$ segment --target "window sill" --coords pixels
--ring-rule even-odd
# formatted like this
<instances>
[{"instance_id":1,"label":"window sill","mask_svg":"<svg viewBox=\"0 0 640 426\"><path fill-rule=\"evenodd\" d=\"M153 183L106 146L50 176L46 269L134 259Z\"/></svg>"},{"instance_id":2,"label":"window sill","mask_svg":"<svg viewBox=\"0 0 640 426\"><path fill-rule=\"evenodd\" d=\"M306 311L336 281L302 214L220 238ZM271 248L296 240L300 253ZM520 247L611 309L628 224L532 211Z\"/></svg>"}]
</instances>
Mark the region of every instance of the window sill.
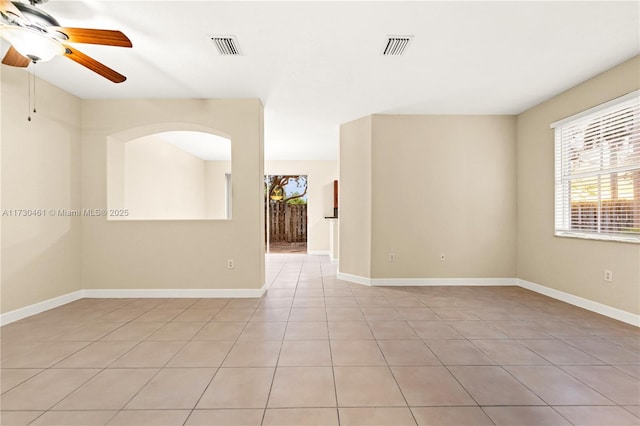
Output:
<instances>
[{"instance_id":1,"label":"window sill","mask_svg":"<svg viewBox=\"0 0 640 426\"><path fill-rule=\"evenodd\" d=\"M628 236L617 234L600 234L584 233L568 231L556 231L555 234L556 237L581 239L587 240L591 240L626 243L640 244L640 235L628 235Z\"/></svg>"}]
</instances>

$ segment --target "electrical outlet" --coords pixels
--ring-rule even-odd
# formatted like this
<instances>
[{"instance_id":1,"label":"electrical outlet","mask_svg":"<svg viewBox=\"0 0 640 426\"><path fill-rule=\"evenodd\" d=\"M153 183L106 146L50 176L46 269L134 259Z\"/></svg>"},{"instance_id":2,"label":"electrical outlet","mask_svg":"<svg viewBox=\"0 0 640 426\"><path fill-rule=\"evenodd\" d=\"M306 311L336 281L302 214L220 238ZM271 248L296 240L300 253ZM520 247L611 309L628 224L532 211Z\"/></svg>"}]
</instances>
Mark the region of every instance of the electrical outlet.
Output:
<instances>
[{"instance_id":1,"label":"electrical outlet","mask_svg":"<svg viewBox=\"0 0 640 426\"><path fill-rule=\"evenodd\" d=\"M394 253L389 253L388 256L388 261L391 262L395 262L396 258L396 254Z\"/></svg>"},{"instance_id":2,"label":"electrical outlet","mask_svg":"<svg viewBox=\"0 0 640 426\"><path fill-rule=\"evenodd\" d=\"M229 269L233 269L234 267L234 261L233 259L229 259L228 261L227 259L227 268Z\"/></svg>"},{"instance_id":3,"label":"electrical outlet","mask_svg":"<svg viewBox=\"0 0 640 426\"><path fill-rule=\"evenodd\" d=\"M445 261L446 260L446 256L445 253L441 253L440 255L440 259L441 261Z\"/></svg>"},{"instance_id":4,"label":"electrical outlet","mask_svg":"<svg viewBox=\"0 0 640 426\"><path fill-rule=\"evenodd\" d=\"M603 278L605 282L612 282L613 280L613 274L611 270L604 270L604 274Z\"/></svg>"}]
</instances>

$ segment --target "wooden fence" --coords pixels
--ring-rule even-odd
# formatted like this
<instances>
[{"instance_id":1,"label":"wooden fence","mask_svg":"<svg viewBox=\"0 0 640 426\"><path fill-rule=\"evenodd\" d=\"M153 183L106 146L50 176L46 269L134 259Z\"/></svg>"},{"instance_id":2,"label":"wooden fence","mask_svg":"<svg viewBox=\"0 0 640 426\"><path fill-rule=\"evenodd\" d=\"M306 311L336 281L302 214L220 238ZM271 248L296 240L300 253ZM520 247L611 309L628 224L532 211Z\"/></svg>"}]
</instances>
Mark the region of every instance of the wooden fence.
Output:
<instances>
[{"instance_id":1,"label":"wooden fence","mask_svg":"<svg viewBox=\"0 0 640 426\"><path fill-rule=\"evenodd\" d=\"M307 242L307 204L290 204L278 202L272 202L269 207L271 211L269 228L270 232L270 242Z\"/></svg>"},{"instance_id":2,"label":"wooden fence","mask_svg":"<svg viewBox=\"0 0 640 426\"><path fill-rule=\"evenodd\" d=\"M601 221L600 226L602 232L616 232L632 230L638 227L637 220L633 215L633 200L617 200L613 201L602 201L600 208ZM578 230L598 230L598 202L571 202L571 228Z\"/></svg>"}]
</instances>

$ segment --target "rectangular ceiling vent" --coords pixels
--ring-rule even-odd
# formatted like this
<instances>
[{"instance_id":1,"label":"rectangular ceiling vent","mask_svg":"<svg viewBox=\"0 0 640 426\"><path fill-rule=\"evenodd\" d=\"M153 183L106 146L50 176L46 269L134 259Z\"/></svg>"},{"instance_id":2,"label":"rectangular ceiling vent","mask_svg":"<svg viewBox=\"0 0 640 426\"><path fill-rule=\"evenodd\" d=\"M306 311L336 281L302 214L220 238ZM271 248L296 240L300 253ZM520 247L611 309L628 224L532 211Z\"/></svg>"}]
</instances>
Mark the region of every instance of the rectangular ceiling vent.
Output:
<instances>
[{"instance_id":1,"label":"rectangular ceiling vent","mask_svg":"<svg viewBox=\"0 0 640 426\"><path fill-rule=\"evenodd\" d=\"M407 47L414 36L408 35L402 36L388 36L387 39L386 44L382 53L383 56L399 56L403 55Z\"/></svg>"},{"instance_id":2,"label":"rectangular ceiling vent","mask_svg":"<svg viewBox=\"0 0 640 426\"><path fill-rule=\"evenodd\" d=\"M216 47L220 55L229 56L241 56L242 54L239 45L235 36L229 35L223 36L210 36L213 43Z\"/></svg>"}]
</instances>

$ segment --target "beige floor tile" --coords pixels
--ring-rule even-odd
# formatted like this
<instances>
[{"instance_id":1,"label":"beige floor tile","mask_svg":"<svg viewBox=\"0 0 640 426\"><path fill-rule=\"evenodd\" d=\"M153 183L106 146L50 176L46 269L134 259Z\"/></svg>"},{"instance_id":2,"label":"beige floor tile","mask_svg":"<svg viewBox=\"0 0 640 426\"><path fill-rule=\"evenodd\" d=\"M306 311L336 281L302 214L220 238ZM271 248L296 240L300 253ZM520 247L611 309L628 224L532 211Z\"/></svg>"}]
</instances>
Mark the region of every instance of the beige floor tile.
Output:
<instances>
[{"instance_id":1,"label":"beige floor tile","mask_svg":"<svg viewBox=\"0 0 640 426\"><path fill-rule=\"evenodd\" d=\"M374 307L363 306L361 309L366 321L400 321L402 320L401 316L395 308L391 307Z\"/></svg>"},{"instance_id":2,"label":"beige floor tile","mask_svg":"<svg viewBox=\"0 0 640 426\"><path fill-rule=\"evenodd\" d=\"M216 374L197 405L197 409L228 408L265 408L266 406L274 372L274 368L220 368Z\"/></svg>"},{"instance_id":3,"label":"beige floor tile","mask_svg":"<svg viewBox=\"0 0 640 426\"><path fill-rule=\"evenodd\" d=\"M0 395L20 384L24 382L30 378L44 370L41 369L0 369Z\"/></svg>"},{"instance_id":4,"label":"beige floor tile","mask_svg":"<svg viewBox=\"0 0 640 426\"><path fill-rule=\"evenodd\" d=\"M159 371L155 369L108 369L101 372L86 383L78 388L55 406L53 410L119 410Z\"/></svg>"},{"instance_id":5,"label":"beige floor tile","mask_svg":"<svg viewBox=\"0 0 640 426\"><path fill-rule=\"evenodd\" d=\"M46 342L37 346L33 349L23 354L17 354L3 359L1 364L2 368L48 368L61 360L89 345L91 342Z\"/></svg>"},{"instance_id":6,"label":"beige floor tile","mask_svg":"<svg viewBox=\"0 0 640 426\"><path fill-rule=\"evenodd\" d=\"M407 401L410 406L454 406L477 405L474 401L450 373L444 367L434 366L412 366L410 367L392 367L392 371Z\"/></svg>"},{"instance_id":7,"label":"beige floor tile","mask_svg":"<svg viewBox=\"0 0 640 426\"><path fill-rule=\"evenodd\" d=\"M394 366L413 365L442 365L436 357L421 340L378 340L378 344L383 353L388 365Z\"/></svg>"},{"instance_id":8,"label":"beige floor tile","mask_svg":"<svg viewBox=\"0 0 640 426\"><path fill-rule=\"evenodd\" d=\"M285 340L328 340L328 333L327 322L289 322L285 334Z\"/></svg>"},{"instance_id":9,"label":"beige floor tile","mask_svg":"<svg viewBox=\"0 0 640 426\"><path fill-rule=\"evenodd\" d=\"M403 295L404 296L390 295L385 296L392 306L399 308L417 308L424 309L425 305L416 297Z\"/></svg>"},{"instance_id":10,"label":"beige floor tile","mask_svg":"<svg viewBox=\"0 0 640 426\"><path fill-rule=\"evenodd\" d=\"M356 297L358 304L362 307L388 307L392 306L386 298L382 296L360 296Z\"/></svg>"},{"instance_id":11,"label":"beige floor tile","mask_svg":"<svg viewBox=\"0 0 640 426\"><path fill-rule=\"evenodd\" d=\"M637 417L640 418L640 405L631 405L629 406L624 406L625 409L633 414Z\"/></svg>"},{"instance_id":12,"label":"beige floor tile","mask_svg":"<svg viewBox=\"0 0 640 426\"><path fill-rule=\"evenodd\" d=\"M584 426L601 426L605 425L626 426L638 426L638 418L621 407L613 406L565 406L563 407L554 407L559 413L575 425Z\"/></svg>"},{"instance_id":13,"label":"beige floor tile","mask_svg":"<svg viewBox=\"0 0 640 426\"><path fill-rule=\"evenodd\" d=\"M110 365L110 368L159 368L165 366L169 360L185 346L186 342L142 342L136 346L120 358Z\"/></svg>"},{"instance_id":14,"label":"beige floor tile","mask_svg":"<svg viewBox=\"0 0 640 426\"><path fill-rule=\"evenodd\" d=\"M223 364L224 367L272 367L276 366L282 341L237 341L234 345L227 356Z\"/></svg>"},{"instance_id":15,"label":"beige floor tile","mask_svg":"<svg viewBox=\"0 0 640 426\"><path fill-rule=\"evenodd\" d=\"M594 365L603 364L603 362L560 340L520 340L519 342L549 361L556 365Z\"/></svg>"},{"instance_id":16,"label":"beige floor tile","mask_svg":"<svg viewBox=\"0 0 640 426\"><path fill-rule=\"evenodd\" d=\"M231 308L225 307L217 313L214 317L212 321L217 322L247 322L255 312L255 308Z\"/></svg>"},{"instance_id":17,"label":"beige floor tile","mask_svg":"<svg viewBox=\"0 0 640 426\"><path fill-rule=\"evenodd\" d=\"M303 308L293 307L290 312L289 321L327 321L327 313L324 307L320 308Z\"/></svg>"},{"instance_id":18,"label":"beige floor tile","mask_svg":"<svg viewBox=\"0 0 640 426\"><path fill-rule=\"evenodd\" d=\"M276 308L285 308L290 309L293 304L293 296L289 297L266 297L261 304L259 308L271 309ZM274 290L279 290L278 288ZM293 289L290 290L293 291Z\"/></svg>"},{"instance_id":19,"label":"beige floor tile","mask_svg":"<svg viewBox=\"0 0 640 426\"><path fill-rule=\"evenodd\" d=\"M480 407L470 407L410 407L417 421L418 426L491 426L494 424L491 420L483 411Z\"/></svg>"},{"instance_id":20,"label":"beige floor tile","mask_svg":"<svg viewBox=\"0 0 640 426\"><path fill-rule=\"evenodd\" d=\"M99 340L106 341L132 341L139 342L145 339L163 326L165 324L160 322L156 322L154 323L128 323L103 337Z\"/></svg>"},{"instance_id":21,"label":"beige floor tile","mask_svg":"<svg viewBox=\"0 0 640 426\"><path fill-rule=\"evenodd\" d=\"M555 366L506 366L504 368L535 393L549 405L613 405L614 403L603 396L586 385Z\"/></svg>"},{"instance_id":22,"label":"beige floor tile","mask_svg":"<svg viewBox=\"0 0 640 426\"><path fill-rule=\"evenodd\" d=\"M47 411L30 425L49 426L102 426L107 424L117 413L117 411Z\"/></svg>"},{"instance_id":23,"label":"beige floor tile","mask_svg":"<svg viewBox=\"0 0 640 426\"><path fill-rule=\"evenodd\" d=\"M325 296L325 304L327 308L336 308L341 307L345 308L347 307L354 308L358 308L359 306L355 298L348 295L346 296ZM335 294L335 290L325 290L325 293L329 292L329 294Z\"/></svg>"},{"instance_id":24,"label":"beige floor tile","mask_svg":"<svg viewBox=\"0 0 640 426\"><path fill-rule=\"evenodd\" d=\"M331 407L336 405L333 375L331 367L277 367L268 403L268 408L316 407Z\"/></svg>"},{"instance_id":25,"label":"beige floor tile","mask_svg":"<svg viewBox=\"0 0 640 426\"><path fill-rule=\"evenodd\" d=\"M237 339L246 325L246 323L240 322L212 322L207 324L201 329L199 333L194 336L193 340L198 341L233 341Z\"/></svg>"},{"instance_id":26,"label":"beige floor tile","mask_svg":"<svg viewBox=\"0 0 640 426\"><path fill-rule=\"evenodd\" d=\"M324 294L322 288L300 288L300 287L296 290L295 295L295 297L324 297Z\"/></svg>"},{"instance_id":27,"label":"beige floor tile","mask_svg":"<svg viewBox=\"0 0 640 426\"><path fill-rule=\"evenodd\" d=\"M405 400L397 385L393 376L387 367L334 367L335 380L338 403L339 407L385 407L406 406Z\"/></svg>"},{"instance_id":28,"label":"beige floor tile","mask_svg":"<svg viewBox=\"0 0 640 426\"><path fill-rule=\"evenodd\" d=\"M469 310L465 308L449 307L431 307L434 313L439 316L443 320L478 320L479 318L472 314Z\"/></svg>"},{"instance_id":29,"label":"beige floor tile","mask_svg":"<svg viewBox=\"0 0 640 426\"><path fill-rule=\"evenodd\" d=\"M231 299L225 306L225 308L253 309L258 307L261 301L261 298L244 298L240 299Z\"/></svg>"},{"instance_id":30,"label":"beige floor tile","mask_svg":"<svg viewBox=\"0 0 640 426\"><path fill-rule=\"evenodd\" d=\"M166 367L219 367L230 350L234 342L232 341L193 341L187 343L174 358L171 359Z\"/></svg>"},{"instance_id":31,"label":"beige floor tile","mask_svg":"<svg viewBox=\"0 0 640 426\"><path fill-rule=\"evenodd\" d=\"M290 312L290 308L258 308L255 312L251 318L251 321L287 321L289 317Z\"/></svg>"},{"instance_id":32,"label":"beige floor tile","mask_svg":"<svg viewBox=\"0 0 640 426\"><path fill-rule=\"evenodd\" d=\"M550 339L553 337L541 330L534 322L526 321L493 321L492 326L501 332L511 339Z\"/></svg>"},{"instance_id":33,"label":"beige floor tile","mask_svg":"<svg viewBox=\"0 0 640 426\"><path fill-rule=\"evenodd\" d=\"M382 366L386 365L386 361L375 340L331 340L331 352L333 361L333 365L340 366Z\"/></svg>"},{"instance_id":34,"label":"beige floor tile","mask_svg":"<svg viewBox=\"0 0 640 426\"><path fill-rule=\"evenodd\" d=\"M472 343L480 349L500 365L547 365L550 363L516 341L510 340L474 340Z\"/></svg>"},{"instance_id":35,"label":"beige floor tile","mask_svg":"<svg viewBox=\"0 0 640 426\"><path fill-rule=\"evenodd\" d=\"M182 313L186 309L182 308L162 307L157 307L132 320L132 322L152 322L150 323L159 322L168 322Z\"/></svg>"},{"instance_id":36,"label":"beige floor tile","mask_svg":"<svg viewBox=\"0 0 640 426\"><path fill-rule=\"evenodd\" d=\"M419 339L418 335L409 327L405 321L369 321L370 327L376 339L386 339L384 340L397 339L405 340L408 339Z\"/></svg>"},{"instance_id":37,"label":"beige floor tile","mask_svg":"<svg viewBox=\"0 0 640 426\"><path fill-rule=\"evenodd\" d=\"M263 426L339 426L337 411L335 408L287 408L285 409L267 409L264 418Z\"/></svg>"},{"instance_id":38,"label":"beige floor tile","mask_svg":"<svg viewBox=\"0 0 640 426\"><path fill-rule=\"evenodd\" d=\"M226 298L204 298L200 299L190 306L190 309L208 309L223 308L229 303L230 299Z\"/></svg>"},{"instance_id":39,"label":"beige floor tile","mask_svg":"<svg viewBox=\"0 0 640 426\"><path fill-rule=\"evenodd\" d=\"M108 424L111 426L182 426L190 412L189 410L127 410L119 412Z\"/></svg>"},{"instance_id":40,"label":"beige floor tile","mask_svg":"<svg viewBox=\"0 0 640 426\"><path fill-rule=\"evenodd\" d=\"M520 407L515 406L511 407L484 407L485 413L499 426L531 425L548 426L560 426L565 425L570 426L571 424L556 411L550 407L530 406Z\"/></svg>"},{"instance_id":41,"label":"beige floor tile","mask_svg":"<svg viewBox=\"0 0 640 426\"><path fill-rule=\"evenodd\" d=\"M239 409L229 410L219 409L217 410L194 410L189 417L185 425L188 426L260 426L262 421L264 409Z\"/></svg>"},{"instance_id":42,"label":"beige floor tile","mask_svg":"<svg viewBox=\"0 0 640 426\"><path fill-rule=\"evenodd\" d=\"M483 321L450 321L449 324L461 334L468 339L507 339L506 335L491 326L491 323Z\"/></svg>"},{"instance_id":43,"label":"beige floor tile","mask_svg":"<svg viewBox=\"0 0 640 426\"><path fill-rule=\"evenodd\" d=\"M174 322L202 322L204 323L210 321L222 308L197 308L191 307L184 311L179 315L172 320Z\"/></svg>"},{"instance_id":44,"label":"beige floor tile","mask_svg":"<svg viewBox=\"0 0 640 426\"><path fill-rule=\"evenodd\" d=\"M148 341L189 341L202 329L205 323L189 322L171 322L166 324L146 339Z\"/></svg>"},{"instance_id":45,"label":"beige floor tile","mask_svg":"<svg viewBox=\"0 0 640 426\"><path fill-rule=\"evenodd\" d=\"M105 368L134 347L138 343L134 342L94 342L88 346L54 365L52 368Z\"/></svg>"},{"instance_id":46,"label":"beige floor tile","mask_svg":"<svg viewBox=\"0 0 640 426\"><path fill-rule=\"evenodd\" d=\"M440 320L439 319L436 314L428 308L424 307L397 307L395 308L399 315L401 320L414 321Z\"/></svg>"},{"instance_id":47,"label":"beige floor tile","mask_svg":"<svg viewBox=\"0 0 640 426\"><path fill-rule=\"evenodd\" d=\"M293 308L324 308L325 306L324 301L324 297L298 297L296 296L293 301Z\"/></svg>"},{"instance_id":48,"label":"beige floor tile","mask_svg":"<svg viewBox=\"0 0 640 426\"><path fill-rule=\"evenodd\" d=\"M640 380L631 377L610 366L567 366L562 368L571 375L620 405L631 405L640 404Z\"/></svg>"},{"instance_id":49,"label":"beige floor tile","mask_svg":"<svg viewBox=\"0 0 640 426\"><path fill-rule=\"evenodd\" d=\"M340 425L345 426L415 426L416 423L409 408L403 408L370 407L366 408L339 408Z\"/></svg>"},{"instance_id":50,"label":"beige floor tile","mask_svg":"<svg viewBox=\"0 0 640 426\"><path fill-rule=\"evenodd\" d=\"M43 413L40 411L0 411L0 424L4 426L24 426L28 425L35 419Z\"/></svg>"},{"instance_id":51,"label":"beige floor tile","mask_svg":"<svg viewBox=\"0 0 640 426\"><path fill-rule=\"evenodd\" d=\"M0 406L4 410L47 410L75 389L77 388L99 372L99 370L91 369L57 369L44 371L32 378L3 394L0 400Z\"/></svg>"},{"instance_id":52,"label":"beige floor tile","mask_svg":"<svg viewBox=\"0 0 640 426\"><path fill-rule=\"evenodd\" d=\"M131 401L126 405L125 409L193 409L216 371L215 369L195 368L167 368L160 371L145 387L141 389Z\"/></svg>"},{"instance_id":53,"label":"beige floor tile","mask_svg":"<svg viewBox=\"0 0 640 426\"><path fill-rule=\"evenodd\" d=\"M481 406L486 405L544 405L544 402L514 378L501 367L485 366L453 366L448 368L456 378ZM516 368L526 368L524 367L513 367Z\"/></svg>"},{"instance_id":54,"label":"beige floor tile","mask_svg":"<svg viewBox=\"0 0 640 426\"><path fill-rule=\"evenodd\" d=\"M283 340L284 334L287 324L286 322L269 322L253 321L248 323L238 339L240 341L245 341L250 340L254 341L263 340Z\"/></svg>"},{"instance_id":55,"label":"beige floor tile","mask_svg":"<svg viewBox=\"0 0 640 426\"><path fill-rule=\"evenodd\" d=\"M463 339L463 336L458 333L455 329L446 323L439 321L407 321L408 325L416 332L421 339Z\"/></svg>"},{"instance_id":56,"label":"beige floor tile","mask_svg":"<svg viewBox=\"0 0 640 426\"><path fill-rule=\"evenodd\" d=\"M326 310L326 316L328 321L365 321L365 317L359 307L328 307Z\"/></svg>"},{"instance_id":57,"label":"beige floor tile","mask_svg":"<svg viewBox=\"0 0 640 426\"><path fill-rule=\"evenodd\" d=\"M363 321L342 321L340 322L328 322L329 338L333 340L348 340L355 339L357 340L374 339L374 337L367 322Z\"/></svg>"},{"instance_id":58,"label":"beige floor tile","mask_svg":"<svg viewBox=\"0 0 640 426\"><path fill-rule=\"evenodd\" d=\"M634 352L618 345L612 345L609 341L602 339L573 339L571 340L565 339L565 342L609 364L640 364L640 351Z\"/></svg>"},{"instance_id":59,"label":"beige floor tile","mask_svg":"<svg viewBox=\"0 0 640 426\"><path fill-rule=\"evenodd\" d=\"M430 349L444 365L495 365L495 362L479 349L470 342L465 340L426 340L425 342Z\"/></svg>"},{"instance_id":60,"label":"beige floor tile","mask_svg":"<svg viewBox=\"0 0 640 426\"><path fill-rule=\"evenodd\" d=\"M332 366L332 361L330 348L328 340L311 340L307 341L299 340L287 340L283 342L278 362L278 366Z\"/></svg>"},{"instance_id":61,"label":"beige floor tile","mask_svg":"<svg viewBox=\"0 0 640 426\"><path fill-rule=\"evenodd\" d=\"M52 336L51 340L59 342L66 341L75 341L84 342L97 340L124 325L124 323L110 322L93 322L83 325L80 327L58 335Z\"/></svg>"}]
</instances>

